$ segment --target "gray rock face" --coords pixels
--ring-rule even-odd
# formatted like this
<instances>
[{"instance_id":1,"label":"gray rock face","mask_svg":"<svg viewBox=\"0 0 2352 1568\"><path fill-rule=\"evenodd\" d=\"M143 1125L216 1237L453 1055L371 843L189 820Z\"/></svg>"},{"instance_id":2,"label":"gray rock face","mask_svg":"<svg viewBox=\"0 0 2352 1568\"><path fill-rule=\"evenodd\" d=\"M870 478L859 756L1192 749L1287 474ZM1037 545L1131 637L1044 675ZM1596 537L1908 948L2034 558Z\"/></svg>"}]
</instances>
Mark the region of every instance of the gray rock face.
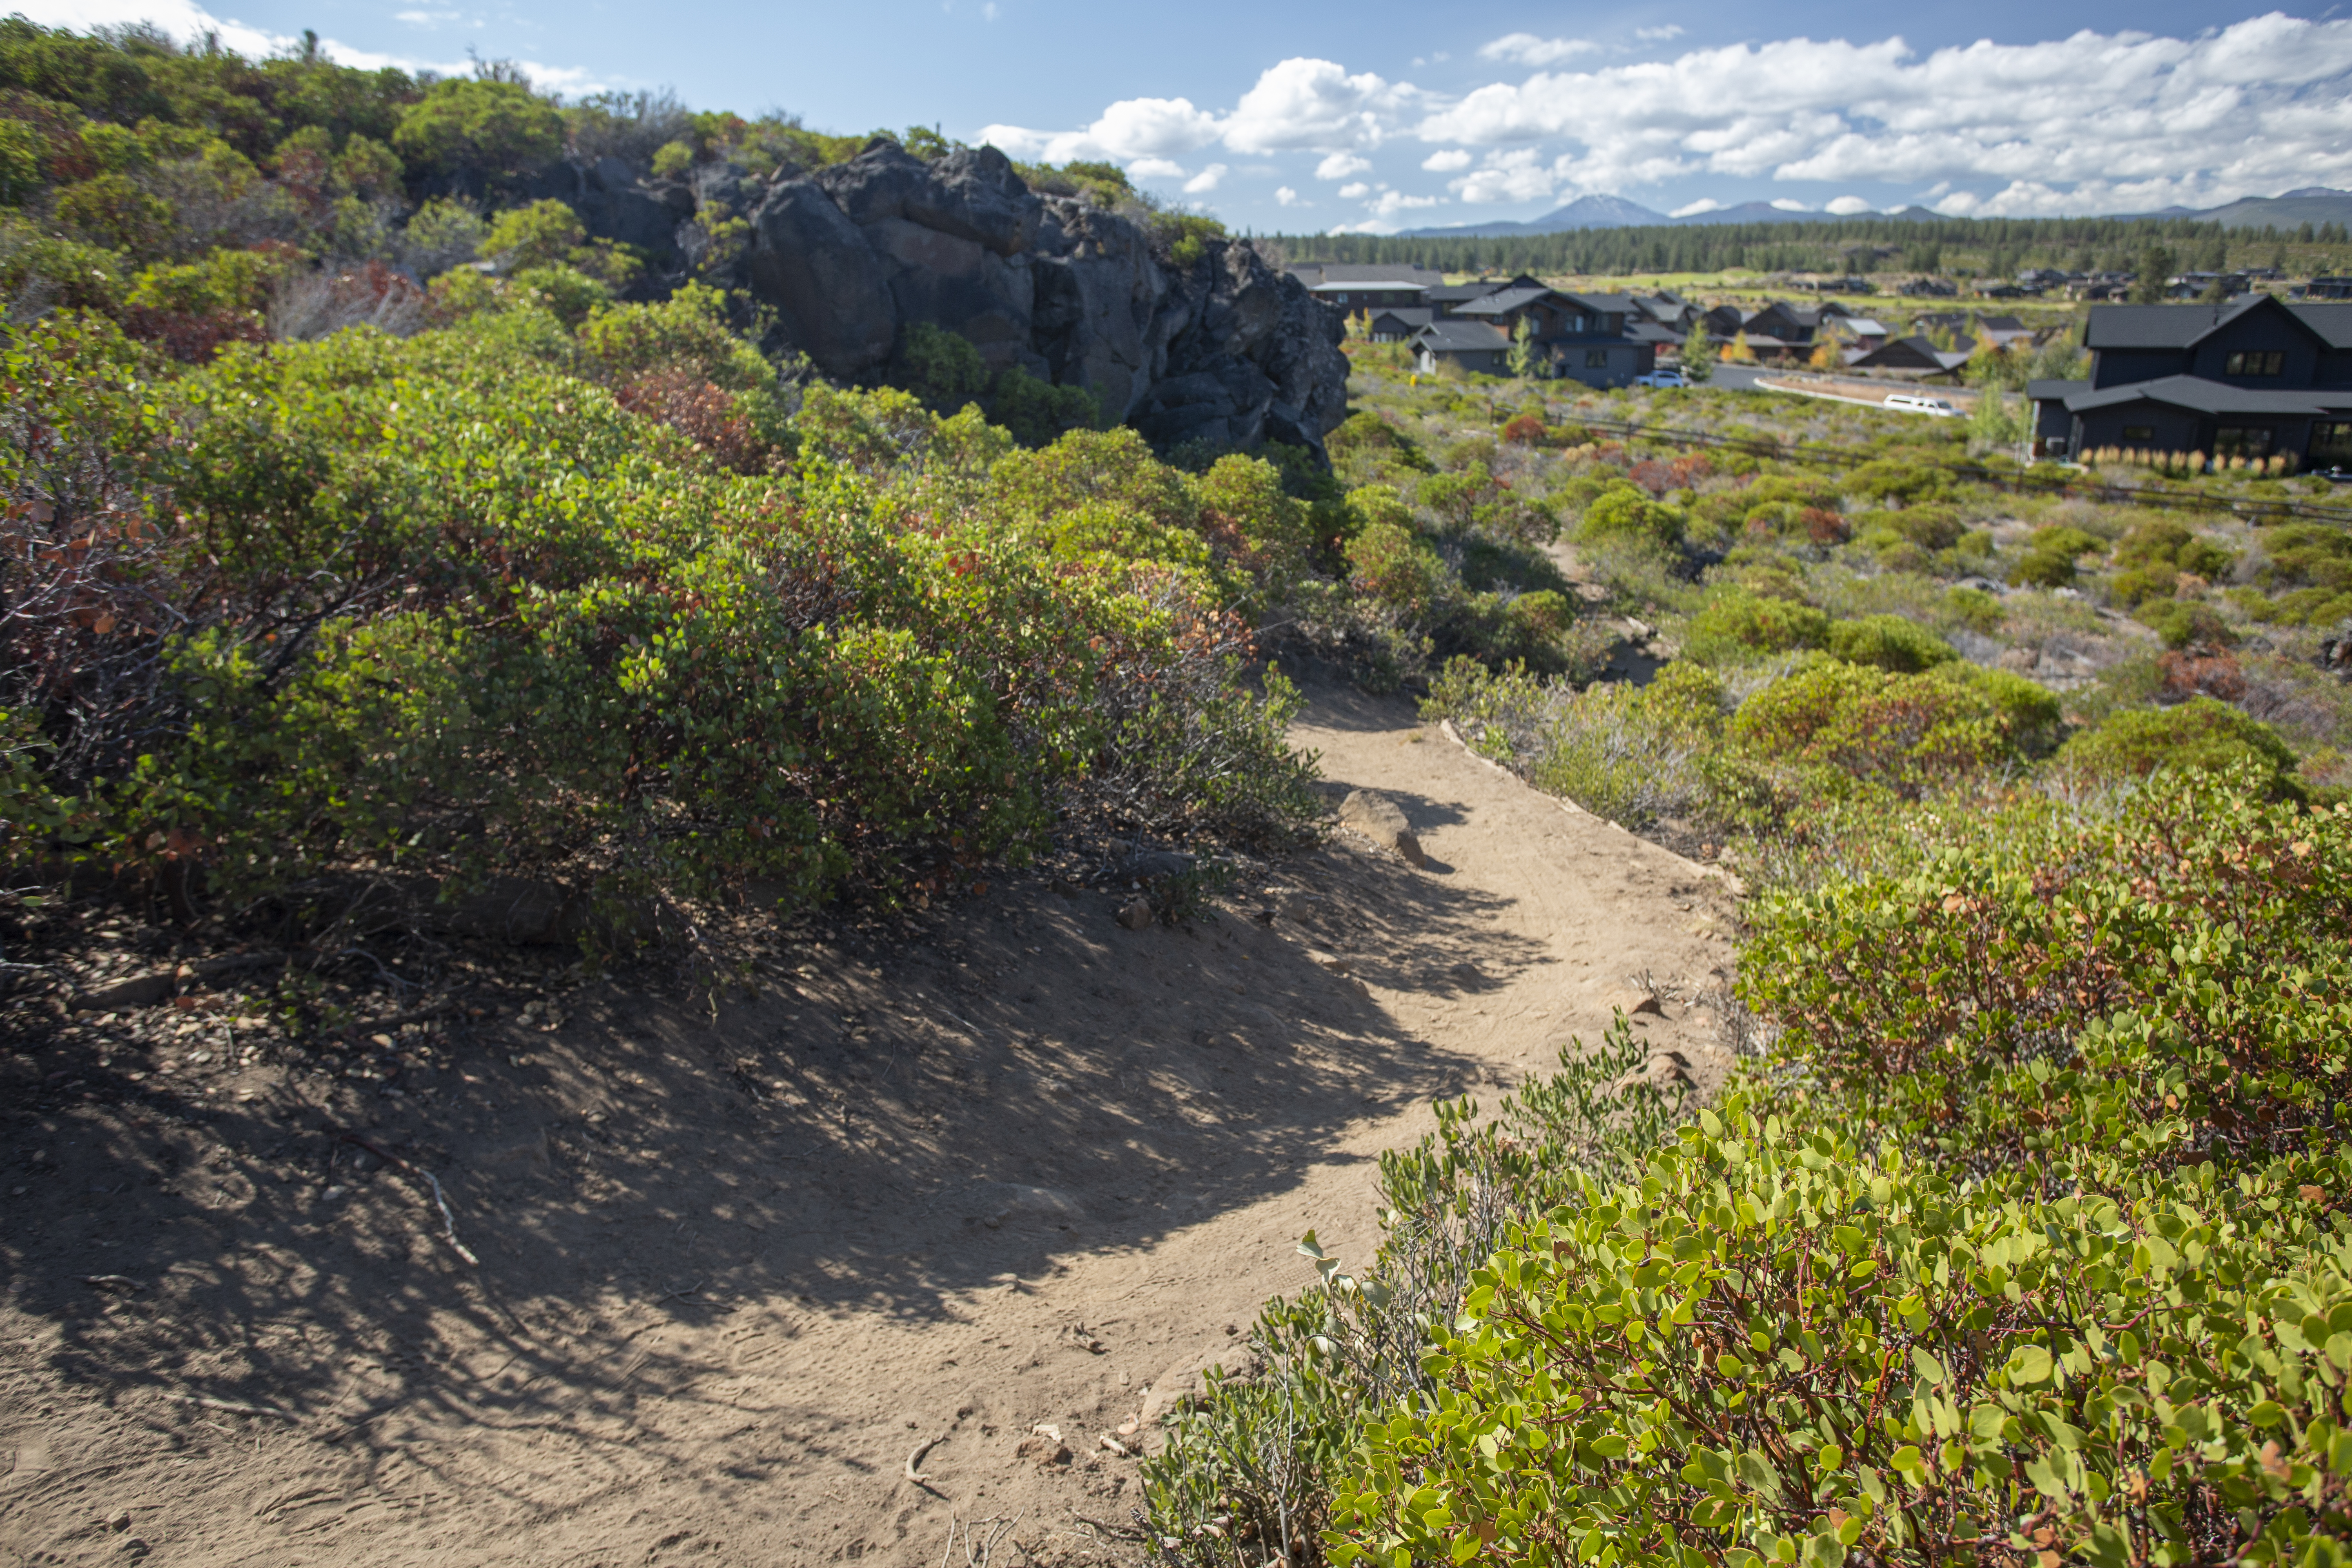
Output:
<instances>
[{"instance_id":1,"label":"gray rock face","mask_svg":"<svg viewBox=\"0 0 2352 1568\"><path fill-rule=\"evenodd\" d=\"M789 180L772 185L752 216L754 238L746 264L752 292L777 310L791 338L827 375L852 380L871 372L889 355L896 340L899 318L879 260L861 232L814 181Z\"/></svg>"},{"instance_id":2,"label":"gray rock face","mask_svg":"<svg viewBox=\"0 0 2352 1568\"><path fill-rule=\"evenodd\" d=\"M783 335L831 378L872 379L890 360L907 323L929 322L973 342L992 373L1017 365L1048 381L1087 389L1111 417L1131 423L1160 447L1195 439L1248 447L1270 439L1315 447L1344 415L1346 366L1339 323L1247 245L1214 242L1192 267L1181 268L1154 256L1150 237L1135 222L1082 202L1032 194L996 148L964 149L929 163L878 137L852 160L806 175L787 168L763 179L732 164L702 165L687 181L649 183L615 160L554 166L538 183L578 208L592 234L637 246L655 256L670 286L709 266L709 226L725 216L749 216L754 234L734 273L709 280L745 289L774 310Z\"/></svg>"}]
</instances>

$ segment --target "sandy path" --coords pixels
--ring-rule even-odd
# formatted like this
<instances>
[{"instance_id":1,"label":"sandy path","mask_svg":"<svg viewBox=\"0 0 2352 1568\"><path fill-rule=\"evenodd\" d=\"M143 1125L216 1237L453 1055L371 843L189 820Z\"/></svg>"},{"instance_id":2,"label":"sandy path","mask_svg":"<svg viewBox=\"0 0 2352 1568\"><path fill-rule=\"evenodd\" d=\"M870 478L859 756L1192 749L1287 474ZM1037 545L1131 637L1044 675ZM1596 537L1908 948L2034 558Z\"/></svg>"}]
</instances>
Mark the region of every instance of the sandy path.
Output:
<instances>
[{"instance_id":1,"label":"sandy path","mask_svg":"<svg viewBox=\"0 0 2352 1568\"><path fill-rule=\"evenodd\" d=\"M952 1520L1013 1519L1032 1559L1132 1556L1087 1521L1126 1526L1138 1501L1133 1463L1101 1444L1232 1351L1263 1299L1311 1278L1292 1245L1310 1226L1351 1259L1369 1252L1376 1155L1426 1131L1431 1095L1509 1084L1606 1022L1606 995L1640 973L1698 988L1726 973L1727 901L1690 863L1534 794L1414 721L1408 705L1325 688L1297 731L1336 786L1385 791L1408 815L1432 863L1420 870L1349 835L1240 892L1213 926L1120 930L1109 894L1015 884L951 910L920 949L807 954L797 984L708 1012L595 988L568 997L560 1028L485 1030L458 1070L393 1098L257 1069L244 1084L257 1098L206 1144L61 1092L16 1119L2 1158L32 1173L0 1226L0 1562L234 1564L939 1563ZM480 1268L457 1265L407 1183L321 1173L324 1125L361 1125L441 1173ZM1714 1076L1713 1019L1675 1004L1643 1027ZM1041 1422L1057 1427L1071 1457L1014 1451ZM27 1049L10 1084L38 1085L64 1058ZM189 1395L287 1411L290 1421L183 1402ZM136 1295L87 1287L100 1272L139 1281Z\"/></svg>"}]
</instances>

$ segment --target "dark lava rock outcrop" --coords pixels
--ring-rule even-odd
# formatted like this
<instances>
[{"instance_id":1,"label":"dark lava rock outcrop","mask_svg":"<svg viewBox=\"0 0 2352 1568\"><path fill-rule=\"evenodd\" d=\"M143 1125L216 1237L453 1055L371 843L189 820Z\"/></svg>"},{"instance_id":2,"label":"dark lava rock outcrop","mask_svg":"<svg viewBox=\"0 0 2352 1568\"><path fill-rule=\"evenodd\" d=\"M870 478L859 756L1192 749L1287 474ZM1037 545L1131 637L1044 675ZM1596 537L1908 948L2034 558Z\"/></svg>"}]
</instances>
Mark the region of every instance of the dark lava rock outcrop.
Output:
<instances>
[{"instance_id":1,"label":"dark lava rock outcrop","mask_svg":"<svg viewBox=\"0 0 2352 1568\"><path fill-rule=\"evenodd\" d=\"M677 281L726 246L716 280L745 289L774 312L781 333L828 376L853 383L883 377L910 323L926 321L965 337L992 372L1018 366L1045 380L1087 389L1114 421L1130 423L1161 447L1193 439L1246 447L1267 438L1314 447L1344 416L1346 362L1338 350L1340 323L1246 243L1212 242L1190 267L1156 256L1150 236L1133 221L1087 202L1034 194L995 148L965 149L928 163L879 138L851 161L810 173L785 170L765 179L724 163L698 167L690 181L649 181L613 158L549 171L541 192L570 202L593 235L636 246Z\"/></svg>"}]
</instances>

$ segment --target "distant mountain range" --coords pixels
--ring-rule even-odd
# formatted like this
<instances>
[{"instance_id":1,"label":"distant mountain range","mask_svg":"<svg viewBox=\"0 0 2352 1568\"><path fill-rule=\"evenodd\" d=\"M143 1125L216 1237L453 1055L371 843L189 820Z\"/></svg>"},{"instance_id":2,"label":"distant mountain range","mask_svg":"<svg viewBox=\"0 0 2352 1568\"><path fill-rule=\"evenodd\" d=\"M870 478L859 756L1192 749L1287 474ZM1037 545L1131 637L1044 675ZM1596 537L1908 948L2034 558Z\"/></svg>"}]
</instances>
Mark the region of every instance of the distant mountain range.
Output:
<instances>
[{"instance_id":1,"label":"distant mountain range","mask_svg":"<svg viewBox=\"0 0 2352 1568\"><path fill-rule=\"evenodd\" d=\"M1819 222L1874 219L1905 221L1938 219L1944 216L1916 205L1887 213L1871 211L1847 215L1787 210L1764 202L1750 202L1676 217L1614 195L1585 195L1541 217L1523 222L1506 221L1403 230L1400 237L1508 237L1599 228L1735 224ZM2352 224L2352 192L2314 186L2287 192L2277 197L2249 197L2210 210L2173 206L2156 212L2116 216L2144 218L2190 218L2241 228L2271 225L2291 231L2305 222Z\"/></svg>"}]
</instances>

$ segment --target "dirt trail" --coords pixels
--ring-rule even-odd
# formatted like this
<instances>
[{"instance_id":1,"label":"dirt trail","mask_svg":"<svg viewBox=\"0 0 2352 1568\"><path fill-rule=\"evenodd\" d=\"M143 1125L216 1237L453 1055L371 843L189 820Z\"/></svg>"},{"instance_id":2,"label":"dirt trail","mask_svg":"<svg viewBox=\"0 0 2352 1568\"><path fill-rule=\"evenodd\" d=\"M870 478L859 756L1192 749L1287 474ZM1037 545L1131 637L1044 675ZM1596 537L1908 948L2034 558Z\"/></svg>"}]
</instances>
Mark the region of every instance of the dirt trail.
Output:
<instances>
[{"instance_id":1,"label":"dirt trail","mask_svg":"<svg viewBox=\"0 0 2352 1568\"><path fill-rule=\"evenodd\" d=\"M706 1012L598 988L564 997L556 1026L513 1018L476 1033L450 1073L407 1075L402 1093L258 1066L216 1086L226 1112L204 1134L72 1091L67 1047L21 1053L0 1087L21 1109L0 1126L0 1563L303 1564L939 1563L953 1521L1004 1520L1031 1560L1123 1559L1137 1494L1134 1462L1103 1445L1234 1352L1262 1299L1312 1278L1292 1246L1310 1226L1351 1260L1369 1253L1377 1153L1425 1131L1432 1095L1506 1087L1607 1022L1607 995L1638 973L1703 988L1727 973L1728 899L1690 863L1528 791L1390 701L1326 686L1298 730L1335 789L1378 789L1403 809L1429 858L1420 869L1349 833L1237 892L1216 924L1124 931L1110 895L1018 882L954 909L920 948L804 954L798 982ZM422 1186L395 1169L353 1173L337 1125L438 1172L476 1268L457 1260ZM1641 1026L1711 1079L1721 1068L1714 1019L1675 1002Z\"/></svg>"}]
</instances>

